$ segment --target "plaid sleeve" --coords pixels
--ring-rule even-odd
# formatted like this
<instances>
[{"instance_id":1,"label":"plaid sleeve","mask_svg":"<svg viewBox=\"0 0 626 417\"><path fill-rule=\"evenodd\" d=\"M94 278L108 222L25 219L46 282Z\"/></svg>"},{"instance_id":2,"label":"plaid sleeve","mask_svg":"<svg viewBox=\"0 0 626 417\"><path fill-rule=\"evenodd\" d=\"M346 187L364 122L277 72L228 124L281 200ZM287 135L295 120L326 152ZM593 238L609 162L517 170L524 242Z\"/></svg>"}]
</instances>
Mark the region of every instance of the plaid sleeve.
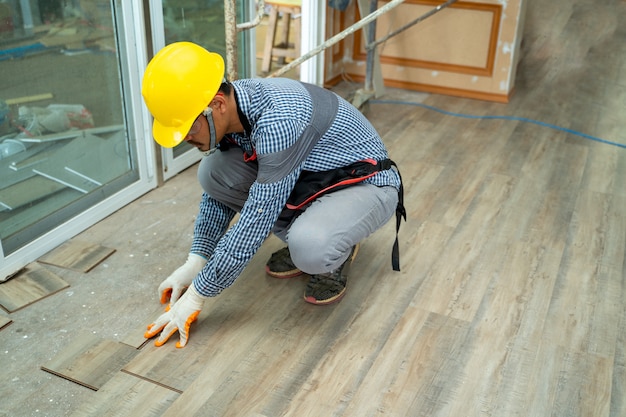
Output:
<instances>
[{"instance_id":1,"label":"plaid sleeve","mask_svg":"<svg viewBox=\"0 0 626 417\"><path fill-rule=\"evenodd\" d=\"M204 193L203 192L198 215L195 221L193 243L189 252L200 255L208 259L211 257L219 240L225 233L231 220L234 219L235 211Z\"/></svg>"},{"instance_id":2,"label":"plaid sleeve","mask_svg":"<svg viewBox=\"0 0 626 417\"><path fill-rule=\"evenodd\" d=\"M207 264L194 280L194 286L202 296L214 297L233 284L270 233L298 177L300 170L298 169L278 182L261 184L255 182L250 190L249 196L242 210L238 220L224 235L218 242Z\"/></svg>"}]
</instances>

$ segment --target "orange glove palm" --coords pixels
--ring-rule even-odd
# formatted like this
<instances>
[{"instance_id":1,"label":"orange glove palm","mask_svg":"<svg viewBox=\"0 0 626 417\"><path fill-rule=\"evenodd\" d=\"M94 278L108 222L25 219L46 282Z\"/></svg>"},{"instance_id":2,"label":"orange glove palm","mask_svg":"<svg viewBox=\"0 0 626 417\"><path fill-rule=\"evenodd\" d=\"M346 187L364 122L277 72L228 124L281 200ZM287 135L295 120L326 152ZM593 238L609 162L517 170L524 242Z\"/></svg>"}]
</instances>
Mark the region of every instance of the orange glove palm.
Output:
<instances>
[{"instance_id":1,"label":"orange glove palm","mask_svg":"<svg viewBox=\"0 0 626 417\"><path fill-rule=\"evenodd\" d=\"M173 334L178 330L180 338L176 345L177 349L185 346L188 340L190 326L197 318L204 305L205 297L200 295L192 284L179 300L174 304L169 304L165 312L153 323L148 326L144 336L149 339L160 333L159 337L155 342L155 346L161 346L166 343Z\"/></svg>"}]
</instances>

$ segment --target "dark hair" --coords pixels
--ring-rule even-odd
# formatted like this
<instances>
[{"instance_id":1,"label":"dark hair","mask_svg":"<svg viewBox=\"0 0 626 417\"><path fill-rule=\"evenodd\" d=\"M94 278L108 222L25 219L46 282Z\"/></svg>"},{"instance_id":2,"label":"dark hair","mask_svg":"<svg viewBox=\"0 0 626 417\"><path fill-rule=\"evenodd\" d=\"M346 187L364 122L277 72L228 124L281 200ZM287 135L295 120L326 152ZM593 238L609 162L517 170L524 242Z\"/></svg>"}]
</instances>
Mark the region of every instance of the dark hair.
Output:
<instances>
[{"instance_id":1,"label":"dark hair","mask_svg":"<svg viewBox=\"0 0 626 417\"><path fill-rule=\"evenodd\" d=\"M218 91L223 93L225 96L229 96L232 90L232 85L230 82L226 81L224 81L220 86L220 87Z\"/></svg>"}]
</instances>

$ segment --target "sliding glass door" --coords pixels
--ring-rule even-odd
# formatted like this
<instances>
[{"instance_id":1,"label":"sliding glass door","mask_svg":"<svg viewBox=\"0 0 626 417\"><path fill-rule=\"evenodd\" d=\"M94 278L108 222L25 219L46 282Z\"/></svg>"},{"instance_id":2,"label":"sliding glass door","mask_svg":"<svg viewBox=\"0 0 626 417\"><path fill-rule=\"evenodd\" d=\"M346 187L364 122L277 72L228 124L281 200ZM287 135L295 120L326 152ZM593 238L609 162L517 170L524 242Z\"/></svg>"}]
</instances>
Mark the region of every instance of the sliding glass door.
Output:
<instances>
[{"instance_id":1,"label":"sliding glass door","mask_svg":"<svg viewBox=\"0 0 626 417\"><path fill-rule=\"evenodd\" d=\"M0 137L0 282L19 268L138 196L156 184L147 152L146 135L149 131L149 119L139 97L140 79L147 57L143 27L143 11L137 2L99 0L75 1L49 0L45 2L13 1L0 3Z\"/></svg>"}]
</instances>

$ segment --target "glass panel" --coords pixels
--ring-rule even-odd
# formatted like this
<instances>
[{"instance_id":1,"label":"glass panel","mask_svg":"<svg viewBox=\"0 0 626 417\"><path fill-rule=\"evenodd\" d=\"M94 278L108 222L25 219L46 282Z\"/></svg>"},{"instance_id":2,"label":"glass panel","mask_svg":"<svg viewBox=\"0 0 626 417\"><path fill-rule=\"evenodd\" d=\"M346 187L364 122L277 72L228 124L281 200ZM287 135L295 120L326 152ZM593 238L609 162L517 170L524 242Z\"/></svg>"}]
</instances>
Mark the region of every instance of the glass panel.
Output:
<instances>
[{"instance_id":1,"label":"glass panel","mask_svg":"<svg viewBox=\"0 0 626 417\"><path fill-rule=\"evenodd\" d=\"M266 4L262 21L255 29L256 33L256 72L258 77L265 77L275 72L301 55L300 51L302 18L302 0L283 0ZM299 66L282 75L287 78L299 79L300 75Z\"/></svg>"},{"instance_id":2,"label":"glass panel","mask_svg":"<svg viewBox=\"0 0 626 417\"><path fill-rule=\"evenodd\" d=\"M65 0L27 1L0 2L0 237L5 255L11 253L79 213L110 196L138 179L134 140L127 133L121 90L120 60L112 2L105 0Z\"/></svg>"},{"instance_id":3,"label":"glass panel","mask_svg":"<svg viewBox=\"0 0 626 417\"><path fill-rule=\"evenodd\" d=\"M190 41L203 46L212 52L216 52L225 57L225 41L224 5L223 0L163 0L163 15L165 31L165 43L168 44L179 41Z\"/></svg>"},{"instance_id":4,"label":"glass panel","mask_svg":"<svg viewBox=\"0 0 626 417\"><path fill-rule=\"evenodd\" d=\"M163 0L163 20L165 41L165 45L179 41L190 41L203 46L209 50L225 56L225 39L224 6L223 0L183 0L171 1ZM194 147L184 142L173 149L173 157L177 158Z\"/></svg>"},{"instance_id":5,"label":"glass panel","mask_svg":"<svg viewBox=\"0 0 626 417\"><path fill-rule=\"evenodd\" d=\"M190 150L194 149L194 147L185 142L182 142L182 143L173 148L173 154L175 158L181 155Z\"/></svg>"}]
</instances>

